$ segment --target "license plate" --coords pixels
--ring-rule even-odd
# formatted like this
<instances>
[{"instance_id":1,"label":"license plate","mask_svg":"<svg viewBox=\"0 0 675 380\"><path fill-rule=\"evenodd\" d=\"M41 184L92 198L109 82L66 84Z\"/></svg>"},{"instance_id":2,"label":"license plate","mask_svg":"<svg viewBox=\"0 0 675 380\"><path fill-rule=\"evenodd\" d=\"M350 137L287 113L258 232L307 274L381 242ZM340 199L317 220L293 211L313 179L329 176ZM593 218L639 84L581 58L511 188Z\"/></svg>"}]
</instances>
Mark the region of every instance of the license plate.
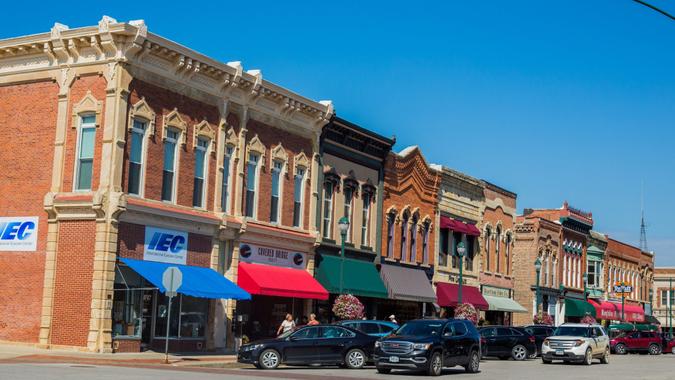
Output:
<instances>
[{"instance_id":1,"label":"license plate","mask_svg":"<svg viewBox=\"0 0 675 380\"><path fill-rule=\"evenodd\" d=\"M398 363L399 361L399 357L395 356L391 356L390 358L389 356L389 362L394 363Z\"/></svg>"},{"instance_id":2,"label":"license plate","mask_svg":"<svg viewBox=\"0 0 675 380\"><path fill-rule=\"evenodd\" d=\"M555 354L558 355L564 355L564 350L556 350Z\"/></svg>"}]
</instances>

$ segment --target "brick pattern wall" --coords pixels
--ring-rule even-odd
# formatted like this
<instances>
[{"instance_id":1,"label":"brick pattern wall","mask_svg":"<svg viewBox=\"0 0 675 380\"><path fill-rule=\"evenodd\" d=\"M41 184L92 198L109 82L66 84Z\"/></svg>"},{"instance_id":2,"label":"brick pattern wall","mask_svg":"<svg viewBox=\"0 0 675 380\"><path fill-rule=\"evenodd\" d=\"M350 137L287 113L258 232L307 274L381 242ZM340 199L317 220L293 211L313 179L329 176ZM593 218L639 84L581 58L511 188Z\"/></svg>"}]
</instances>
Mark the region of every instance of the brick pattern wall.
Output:
<instances>
[{"instance_id":1,"label":"brick pattern wall","mask_svg":"<svg viewBox=\"0 0 675 380\"><path fill-rule=\"evenodd\" d=\"M162 139L164 126L163 121L164 116L177 109L181 117L187 124L186 144L177 148L177 162L176 169L177 181L175 198L178 205L193 207L193 199L195 152L193 141L194 126L206 119L217 134L218 129L219 115L217 107L209 105L159 87L134 79L130 85L130 95L129 108L144 98L155 113L155 133L146 140L147 148L145 163L145 190L144 195L146 199L161 200L162 176L164 161L164 145ZM213 211L215 182L217 167L217 142L215 138L211 143L214 148L207 153L208 160L207 179L205 194L205 208ZM123 188L128 191L128 176L129 158L131 143L130 132L127 132L127 143L125 149L123 175Z\"/></svg>"},{"instance_id":2,"label":"brick pattern wall","mask_svg":"<svg viewBox=\"0 0 675 380\"><path fill-rule=\"evenodd\" d=\"M536 283L536 275L532 264L536 260L538 249L538 232L535 225L529 224L522 226L516 226L517 238L513 252L513 267L512 274L514 278L514 299L528 311L527 313L513 313L513 324L518 325L531 324L534 311L532 303L533 303L534 295L530 288L531 285Z\"/></svg>"},{"instance_id":3,"label":"brick pattern wall","mask_svg":"<svg viewBox=\"0 0 675 380\"><path fill-rule=\"evenodd\" d=\"M0 252L0 335L0 340L27 342L37 342L39 333L43 289L47 228L47 218L42 206L44 195L51 187L54 134L56 122L58 86L52 82L39 82L34 83L0 87L0 124L9 136L0 140L0 160L6 169L0 171L0 216L39 216L37 252Z\"/></svg>"},{"instance_id":4,"label":"brick pattern wall","mask_svg":"<svg viewBox=\"0 0 675 380\"><path fill-rule=\"evenodd\" d=\"M86 346L87 342L91 309L93 265L94 257L96 225L94 221L61 221L59 225L59 234L56 261L55 288L51 337L50 343L55 345Z\"/></svg>"},{"instance_id":5,"label":"brick pattern wall","mask_svg":"<svg viewBox=\"0 0 675 380\"><path fill-rule=\"evenodd\" d=\"M389 154L385 162L385 167L383 211L384 213L382 229L382 256L387 257L388 238L387 211L395 208L399 216L406 205L410 207L410 211L419 210L419 224L427 215L431 220L432 225L428 239L428 263L433 266L435 253L435 235L440 226L435 226L435 215L438 205L437 195L440 184L440 174L429 168L418 148L404 157L398 155L394 153ZM394 226L393 251L393 258L407 263L409 258L401 258L401 243L402 235L401 218ZM422 234L423 228L417 227L415 263L423 263L423 239ZM406 251L410 257L410 231L408 231L407 243L408 247Z\"/></svg>"},{"instance_id":6,"label":"brick pattern wall","mask_svg":"<svg viewBox=\"0 0 675 380\"><path fill-rule=\"evenodd\" d=\"M63 182L63 186L62 191L73 191L77 153L79 119L73 120L72 113L74 107L86 96L89 90L93 97L100 101L102 105L98 128L96 128L91 190L97 190L100 178L101 155L103 132L103 122L105 110L106 86L106 81L102 76L94 75L88 75L75 80L72 85L69 100L67 129L66 131ZM56 99L53 104L56 106Z\"/></svg>"},{"instance_id":7,"label":"brick pattern wall","mask_svg":"<svg viewBox=\"0 0 675 380\"><path fill-rule=\"evenodd\" d=\"M483 216L483 225L490 224L491 228L491 238L489 246L489 252L485 252L487 246L484 236L480 246L483 250L481 270L504 275L511 275L513 268L513 244L509 249L509 262L507 266L507 251L506 234L509 229L513 233L513 216L506 214L501 207L493 208L486 207ZM499 240L496 240L497 226L500 222L501 227ZM499 258L497 256L497 245L499 245ZM511 235L511 241L513 242L514 235ZM499 265L497 263L497 259L499 259ZM489 254L489 261L487 256ZM490 265L488 267L488 260Z\"/></svg>"},{"instance_id":8,"label":"brick pattern wall","mask_svg":"<svg viewBox=\"0 0 675 380\"><path fill-rule=\"evenodd\" d=\"M141 351L141 340L123 339L119 340L113 340L113 350L115 353L130 352L136 352L136 353Z\"/></svg>"},{"instance_id":9,"label":"brick pattern wall","mask_svg":"<svg viewBox=\"0 0 675 380\"><path fill-rule=\"evenodd\" d=\"M118 243L118 255L121 257L143 260L145 226L137 224L123 222L119 224ZM197 234L189 233L188 236L187 261L187 265L206 267L210 267L211 252L212 244L211 237Z\"/></svg>"}]
</instances>

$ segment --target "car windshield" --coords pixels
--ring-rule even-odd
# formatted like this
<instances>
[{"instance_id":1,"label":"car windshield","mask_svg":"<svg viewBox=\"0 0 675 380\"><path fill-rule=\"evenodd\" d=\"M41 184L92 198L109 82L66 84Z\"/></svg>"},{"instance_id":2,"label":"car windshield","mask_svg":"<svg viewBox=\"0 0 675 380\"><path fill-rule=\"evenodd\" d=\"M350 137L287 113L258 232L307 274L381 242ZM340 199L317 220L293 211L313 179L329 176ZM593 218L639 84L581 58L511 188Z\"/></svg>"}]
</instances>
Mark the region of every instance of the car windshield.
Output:
<instances>
[{"instance_id":1,"label":"car windshield","mask_svg":"<svg viewBox=\"0 0 675 380\"><path fill-rule=\"evenodd\" d=\"M414 321L405 323L401 328L396 331L396 335L409 335L420 336L439 335L443 326L443 323L436 321L437 322L429 321Z\"/></svg>"},{"instance_id":2,"label":"car windshield","mask_svg":"<svg viewBox=\"0 0 675 380\"><path fill-rule=\"evenodd\" d=\"M278 338L283 339L288 337L292 334L298 330L294 330L292 329L285 332L284 332L276 338Z\"/></svg>"},{"instance_id":3,"label":"car windshield","mask_svg":"<svg viewBox=\"0 0 675 380\"><path fill-rule=\"evenodd\" d=\"M559 326L555 331L553 335L556 336L569 336L590 337L590 329L587 327Z\"/></svg>"}]
</instances>

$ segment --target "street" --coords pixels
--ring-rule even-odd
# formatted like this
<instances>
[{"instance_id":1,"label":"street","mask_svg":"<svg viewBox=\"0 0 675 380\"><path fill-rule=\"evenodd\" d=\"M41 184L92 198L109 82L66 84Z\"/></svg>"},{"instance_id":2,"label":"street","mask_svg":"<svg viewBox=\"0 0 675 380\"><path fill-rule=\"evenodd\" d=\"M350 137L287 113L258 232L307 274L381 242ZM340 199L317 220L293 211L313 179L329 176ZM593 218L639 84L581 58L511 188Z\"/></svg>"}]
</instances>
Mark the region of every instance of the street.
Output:
<instances>
[{"instance_id":1,"label":"street","mask_svg":"<svg viewBox=\"0 0 675 380\"><path fill-rule=\"evenodd\" d=\"M350 370L335 368L308 368L286 367L272 371L264 371L251 368L230 369L218 368L176 368L164 369L157 367L133 367L103 366L60 363L18 363L0 365L0 379L19 380L83 379L112 380L127 379L149 380L153 379L172 380L183 380L187 378L196 380L221 379L244 380L277 378L290 379L316 379L337 380L360 379L401 379L426 378L407 372L396 372L389 375L378 375L374 368L359 370ZM481 372L475 375L465 374L462 369L449 369L444 371L444 378L461 379L518 379L573 380L621 379L670 380L675 379L675 356L671 355L650 356L646 355L633 355L619 356L613 355L609 365L603 365L596 362L590 367L573 364L559 364L545 365L539 360L529 360L524 362L489 360L481 361Z\"/></svg>"}]
</instances>

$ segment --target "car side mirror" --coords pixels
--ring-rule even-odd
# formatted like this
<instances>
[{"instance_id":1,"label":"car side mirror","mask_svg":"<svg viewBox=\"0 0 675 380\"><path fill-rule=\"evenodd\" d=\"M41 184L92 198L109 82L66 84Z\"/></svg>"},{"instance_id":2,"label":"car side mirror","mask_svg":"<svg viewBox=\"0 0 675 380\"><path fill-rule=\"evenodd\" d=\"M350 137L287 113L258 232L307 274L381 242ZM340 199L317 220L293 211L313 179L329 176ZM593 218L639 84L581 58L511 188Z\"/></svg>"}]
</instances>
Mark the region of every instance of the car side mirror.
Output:
<instances>
[{"instance_id":1,"label":"car side mirror","mask_svg":"<svg viewBox=\"0 0 675 380\"><path fill-rule=\"evenodd\" d=\"M445 332L443 335L443 337L451 337L453 335L452 332Z\"/></svg>"}]
</instances>

